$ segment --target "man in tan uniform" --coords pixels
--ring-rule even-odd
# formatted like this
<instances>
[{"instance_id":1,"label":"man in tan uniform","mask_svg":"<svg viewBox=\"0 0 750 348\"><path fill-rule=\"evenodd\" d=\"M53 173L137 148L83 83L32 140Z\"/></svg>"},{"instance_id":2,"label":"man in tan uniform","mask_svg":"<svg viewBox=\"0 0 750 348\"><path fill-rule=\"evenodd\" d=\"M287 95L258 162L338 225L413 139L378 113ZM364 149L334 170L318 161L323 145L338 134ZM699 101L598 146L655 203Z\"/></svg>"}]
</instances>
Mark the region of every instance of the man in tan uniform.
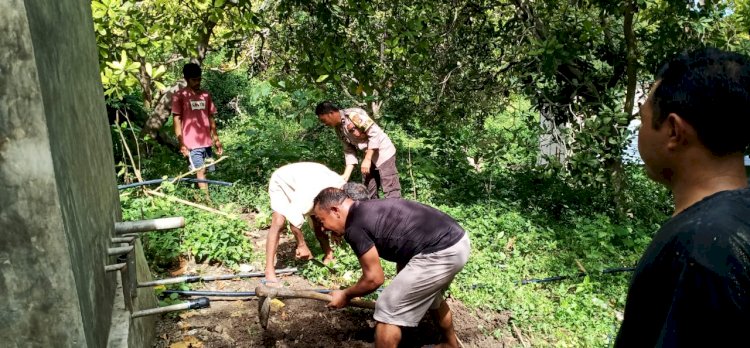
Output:
<instances>
[{"instance_id":1,"label":"man in tan uniform","mask_svg":"<svg viewBox=\"0 0 750 348\"><path fill-rule=\"evenodd\" d=\"M301 229L310 213L313 206L313 200L320 191L328 187L343 188L352 199L356 200L367 199L359 192L366 189L360 184L346 183L340 175L321 164L312 162L300 162L286 165L277 169L271 176L268 189L272 214L271 226L267 234L265 278L264 283L274 283L278 281L275 272L275 259L280 237L280 232L286 221L289 221L290 228L295 237L297 245L295 256L299 259L308 260L313 257L306 243ZM322 262L327 263L333 259L333 253L327 236L322 230L316 219L310 218L313 231L325 254Z\"/></svg>"},{"instance_id":2,"label":"man in tan uniform","mask_svg":"<svg viewBox=\"0 0 750 348\"><path fill-rule=\"evenodd\" d=\"M342 177L348 181L354 167L358 162L356 154L359 150L365 153L360 167L364 184L370 193L370 198L378 199L378 189L382 190L386 198L401 198L401 190L396 163L396 149L390 139L376 123L369 117L365 111L359 108L340 109L330 101L324 101L316 106L316 113L320 121L326 125L334 128L338 137L343 144L346 168Z\"/></svg>"}]
</instances>

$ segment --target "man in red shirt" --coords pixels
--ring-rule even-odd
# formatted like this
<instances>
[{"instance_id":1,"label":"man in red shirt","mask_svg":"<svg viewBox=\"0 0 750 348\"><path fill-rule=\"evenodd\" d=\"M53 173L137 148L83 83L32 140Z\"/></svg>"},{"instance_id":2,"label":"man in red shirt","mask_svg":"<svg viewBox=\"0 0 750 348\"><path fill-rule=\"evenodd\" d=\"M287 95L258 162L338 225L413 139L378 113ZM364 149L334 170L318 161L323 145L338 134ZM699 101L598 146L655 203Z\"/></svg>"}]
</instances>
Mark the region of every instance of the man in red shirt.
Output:
<instances>
[{"instance_id":1,"label":"man in red shirt","mask_svg":"<svg viewBox=\"0 0 750 348\"><path fill-rule=\"evenodd\" d=\"M213 155L212 146L216 146L216 152L220 157L223 153L223 148L218 136L214 116L217 112L209 92L200 89L202 71L199 65L194 63L189 63L183 66L183 74L188 86L179 90L172 96L172 113L174 117L174 128L176 136L180 144L180 152L189 159L191 170L202 167L206 162L210 162ZM206 168L197 171L197 179L206 179ZM199 182L199 186L208 198L208 185L204 182ZM207 170L214 171L214 166L210 165Z\"/></svg>"}]
</instances>

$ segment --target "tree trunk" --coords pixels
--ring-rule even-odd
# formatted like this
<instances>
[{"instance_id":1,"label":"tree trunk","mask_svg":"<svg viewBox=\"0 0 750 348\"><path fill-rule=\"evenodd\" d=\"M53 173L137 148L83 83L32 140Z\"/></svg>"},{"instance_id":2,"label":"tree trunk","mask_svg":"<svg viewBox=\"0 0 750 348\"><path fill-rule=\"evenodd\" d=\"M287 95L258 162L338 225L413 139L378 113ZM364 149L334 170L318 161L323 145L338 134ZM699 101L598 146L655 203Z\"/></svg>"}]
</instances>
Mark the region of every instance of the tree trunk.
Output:
<instances>
[{"instance_id":1,"label":"tree trunk","mask_svg":"<svg viewBox=\"0 0 750 348\"><path fill-rule=\"evenodd\" d=\"M629 115L628 120L632 119L637 81L637 75L638 69L636 40L633 28L633 21L634 13L636 9L634 0L628 0L626 3L624 21L624 31L626 46L626 73L627 77L626 96L624 111Z\"/></svg>"},{"instance_id":2,"label":"tree trunk","mask_svg":"<svg viewBox=\"0 0 750 348\"><path fill-rule=\"evenodd\" d=\"M202 64L202 62L205 58L209 48L209 43L213 30L218 23L209 19L205 19L204 22L205 30L202 34L197 44L197 50L198 56L193 59L193 62L200 64Z\"/></svg>"},{"instance_id":3,"label":"tree trunk","mask_svg":"<svg viewBox=\"0 0 750 348\"><path fill-rule=\"evenodd\" d=\"M159 131L167 121L171 114L171 103L172 95L180 89L187 85L185 81L181 79L165 91L161 96L151 115L142 129L142 136L148 136L154 139L160 140L160 142L170 144L175 143L169 138L165 137L165 133ZM217 23L207 19L204 20L205 26L205 30L196 45L198 55L190 60L200 65L205 58L209 48L209 43L213 30Z\"/></svg>"},{"instance_id":4,"label":"tree trunk","mask_svg":"<svg viewBox=\"0 0 750 348\"><path fill-rule=\"evenodd\" d=\"M142 136L148 136L154 139L159 139L159 132L164 124L169 118L171 114L171 103L172 95L180 89L185 87L187 85L184 80L180 80L163 92L151 115L142 128Z\"/></svg>"},{"instance_id":5,"label":"tree trunk","mask_svg":"<svg viewBox=\"0 0 750 348\"><path fill-rule=\"evenodd\" d=\"M146 70L146 63L144 58L140 56L139 60L140 64L139 76L139 80L143 93L144 109L150 109L152 105L153 101L153 91L151 87L151 76L149 76Z\"/></svg>"},{"instance_id":6,"label":"tree trunk","mask_svg":"<svg viewBox=\"0 0 750 348\"><path fill-rule=\"evenodd\" d=\"M635 0L628 0L625 2L624 15L624 31L626 47L626 74L627 78L626 93L626 97L624 111L628 116L628 121L630 121L634 112L635 95L637 80L637 69L638 69L636 41L633 28L633 19L636 8ZM627 219L627 213L624 193L626 190L626 180L621 156L614 160L609 167L611 174L611 183L613 190L613 197L617 215L620 220Z\"/></svg>"}]
</instances>

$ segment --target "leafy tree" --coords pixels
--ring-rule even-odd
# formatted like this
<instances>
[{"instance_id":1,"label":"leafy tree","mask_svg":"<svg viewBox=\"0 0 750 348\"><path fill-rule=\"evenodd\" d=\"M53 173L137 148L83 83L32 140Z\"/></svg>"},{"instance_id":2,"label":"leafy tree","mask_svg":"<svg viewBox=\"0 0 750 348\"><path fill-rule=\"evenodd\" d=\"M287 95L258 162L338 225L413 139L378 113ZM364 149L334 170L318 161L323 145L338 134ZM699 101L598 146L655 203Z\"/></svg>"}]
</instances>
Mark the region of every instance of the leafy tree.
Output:
<instances>
[{"instance_id":1,"label":"leafy tree","mask_svg":"<svg viewBox=\"0 0 750 348\"><path fill-rule=\"evenodd\" d=\"M189 59L201 62L212 47L219 47L217 69L223 71L244 66L251 74L266 70L274 85L292 91L312 87L342 97L349 103L369 108L375 116L385 115L411 132L424 131L440 138L455 138L455 147L478 162L497 154L475 150L489 147L487 137L469 135L483 134L486 118L505 112L511 105L511 96L522 94L539 114L524 113L527 123L544 120L556 130L566 155L554 169L571 184L613 193L612 202L621 216L625 189L621 156L627 137L626 126L635 116L637 91L644 92L658 63L679 50L706 45L748 51L749 6L747 0L697 2L685 0L587 0L569 1L495 0L439 2L298 0L266 2L203 0L185 3L172 0L93 0L92 7L100 47L103 81L108 95L116 99L136 91L142 93L145 107L155 110L147 120L142 120L145 134L154 136L169 116L169 97L180 85L164 88L180 76L171 64ZM292 113L298 118L304 111Z\"/></svg>"},{"instance_id":2,"label":"leafy tree","mask_svg":"<svg viewBox=\"0 0 750 348\"><path fill-rule=\"evenodd\" d=\"M184 86L179 74L165 74L172 64L189 60L200 63L204 60L212 45L222 48L229 58L235 60L235 65L228 64L220 68L227 69L237 68L241 62L248 58L247 52L254 49L263 33L258 24L259 20L249 0L208 0L186 1L160 0L92 0L92 11L99 49L103 85L107 96L120 100L124 95L138 92L142 93L145 107L154 111L143 125L144 134L154 137L169 117L171 95L178 89Z\"/></svg>"}]
</instances>

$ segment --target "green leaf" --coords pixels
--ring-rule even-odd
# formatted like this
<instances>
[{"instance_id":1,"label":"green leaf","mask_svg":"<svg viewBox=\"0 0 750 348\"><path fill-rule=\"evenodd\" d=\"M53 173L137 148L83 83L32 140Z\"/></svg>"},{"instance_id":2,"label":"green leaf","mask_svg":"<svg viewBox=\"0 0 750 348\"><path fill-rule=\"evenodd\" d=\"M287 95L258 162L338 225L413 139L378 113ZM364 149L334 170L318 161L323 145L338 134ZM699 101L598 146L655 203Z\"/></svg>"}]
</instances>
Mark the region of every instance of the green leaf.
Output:
<instances>
[{"instance_id":1,"label":"green leaf","mask_svg":"<svg viewBox=\"0 0 750 348\"><path fill-rule=\"evenodd\" d=\"M157 78L163 75L166 71L166 67L164 65L160 65L156 70L153 76L151 77L156 78Z\"/></svg>"},{"instance_id":2,"label":"green leaf","mask_svg":"<svg viewBox=\"0 0 750 348\"><path fill-rule=\"evenodd\" d=\"M147 62L145 66L146 73L151 77L153 77L153 71L152 66L151 64Z\"/></svg>"},{"instance_id":3,"label":"green leaf","mask_svg":"<svg viewBox=\"0 0 750 348\"><path fill-rule=\"evenodd\" d=\"M329 76L329 75L325 74L327 75L321 75L316 79L316 83L320 83L326 80Z\"/></svg>"},{"instance_id":4,"label":"green leaf","mask_svg":"<svg viewBox=\"0 0 750 348\"><path fill-rule=\"evenodd\" d=\"M106 15L107 11L105 10L100 9L96 9L92 11L92 15L94 19L98 19L102 18Z\"/></svg>"},{"instance_id":5,"label":"green leaf","mask_svg":"<svg viewBox=\"0 0 750 348\"><path fill-rule=\"evenodd\" d=\"M123 69L123 65L118 61L113 61L111 62L107 62L106 64L113 69L117 70L121 70Z\"/></svg>"},{"instance_id":6,"label":"green leaf","mask_svg":"<svg viewBox=\"0 0 750 348\"><path fill-rule=\"evenodd\" d=\"M125 67L128 60L127 58L127 54L125 50L123 49L121 52L121 57L120 62L119 62L121 67Z\"/></svg>"},{"instance_id":7,"label":"green leaf","mask_svg":"<svg viewBox=\"0 0 750 348\"><path fill-rule=\"evenodd\" d=\"M195 2L196 7L201 10L204 11L208 9L210 5L210 1L202 0L200 0Z\"/></svg>"}]
</instances>

